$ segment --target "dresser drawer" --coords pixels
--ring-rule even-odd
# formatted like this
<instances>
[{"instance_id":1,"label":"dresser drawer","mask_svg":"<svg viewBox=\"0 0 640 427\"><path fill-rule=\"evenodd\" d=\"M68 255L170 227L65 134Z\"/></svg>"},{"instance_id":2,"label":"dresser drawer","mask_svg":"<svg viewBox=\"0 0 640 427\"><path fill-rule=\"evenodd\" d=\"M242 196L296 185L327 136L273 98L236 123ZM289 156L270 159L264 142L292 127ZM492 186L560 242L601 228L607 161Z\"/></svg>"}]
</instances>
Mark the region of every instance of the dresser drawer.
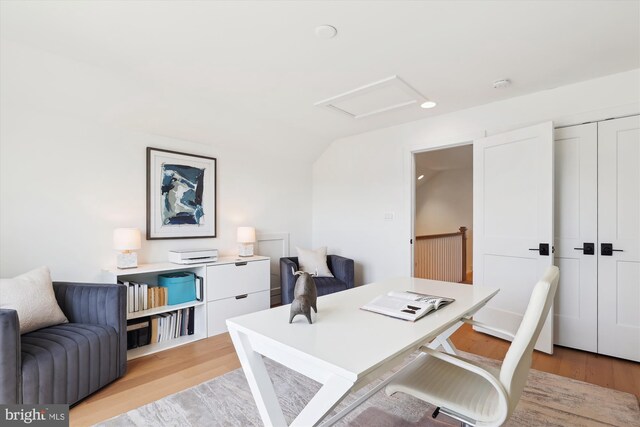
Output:
<instances>
[{"instance_id":1,"label":"dresser drawer","mask_svg":"<svg viewBox=\"0 0 640 427\"><path fill-rule=\"evenodd\" d=\"M269 260L257 260L259 261L239 262L219 265L207 266L207 300L212 301L261 291L270 290L270 269Z\"/></svg>"},{"instance_id":2,"label":"dresser drawer","mask_svg":"<svg viewBox=\"0 0 640 427\"><path fill-rule=\"evenodd\" d=\"M260 292L248 294L210 302L207 305L208 329L208 336L216 335L227 331L226 320L230 318L270 308L270 290Z\"/></svg>"}]
</instances>

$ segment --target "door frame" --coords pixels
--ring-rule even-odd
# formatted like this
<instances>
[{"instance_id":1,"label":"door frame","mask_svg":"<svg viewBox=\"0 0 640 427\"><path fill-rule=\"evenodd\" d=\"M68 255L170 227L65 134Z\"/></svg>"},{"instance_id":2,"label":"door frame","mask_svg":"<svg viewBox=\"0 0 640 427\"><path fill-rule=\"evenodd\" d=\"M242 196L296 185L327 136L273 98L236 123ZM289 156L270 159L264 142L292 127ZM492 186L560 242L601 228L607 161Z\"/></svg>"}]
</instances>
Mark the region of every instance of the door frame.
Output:
<instances>
[{"instance_id":1,"label":"door frame","mask_svg":"<svg viewBox=\"0 0 640 427\"><path fill-rule=\"evenodd\" d=\"M486 136L486 132L483 132L459 138L454 138L434 143L427 142L418 144L409 148L405 156L405 170L409 171L407 179L409 184L404 188L408 188L409 193L405 199L408 201L408 207L410 216L409 229L410 240L409 251L410 251L409 258L410 266L409 273L412 278L414 275L414 264L415 226L416 206L415 199L416 195L415 162L415 156L418 154L462 146L469 145L473 146L473 141Z\"/></svg>"}]
</instances>

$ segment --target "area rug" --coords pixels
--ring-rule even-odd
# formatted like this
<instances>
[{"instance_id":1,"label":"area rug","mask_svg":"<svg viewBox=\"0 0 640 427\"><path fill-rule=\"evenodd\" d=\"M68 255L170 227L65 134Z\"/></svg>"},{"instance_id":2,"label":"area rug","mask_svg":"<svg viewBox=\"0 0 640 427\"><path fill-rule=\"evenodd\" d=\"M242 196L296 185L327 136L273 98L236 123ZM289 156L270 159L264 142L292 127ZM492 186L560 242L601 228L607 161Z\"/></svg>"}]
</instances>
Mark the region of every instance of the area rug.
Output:
<instances>
[{"instance_id":1,"label":"area rug","mask_svg":"<svg viewBox=\"0 0 640 427\"><path fill-rule=\"evenodd\" d=\"M640 427L640 411L637 398L633 395L531 369L526 387L516 410L506 425L511 426L633 426ZM106 427L143 426L258 426L262 424L243 372L239 369L123 414L99 424ZM458 426L458 422L443 415L434 420L431 416L434 407L410 396L399 393L389 398L382 389L336 425L360 427ZM264 359L286 419L290 423L320 387L318 383L270 360ZM375 385L374 383L345 398L336 410L340 410ZM500 362L466 353L460 355L492 367L499 367Z\"/></svg>"}]
</instances>

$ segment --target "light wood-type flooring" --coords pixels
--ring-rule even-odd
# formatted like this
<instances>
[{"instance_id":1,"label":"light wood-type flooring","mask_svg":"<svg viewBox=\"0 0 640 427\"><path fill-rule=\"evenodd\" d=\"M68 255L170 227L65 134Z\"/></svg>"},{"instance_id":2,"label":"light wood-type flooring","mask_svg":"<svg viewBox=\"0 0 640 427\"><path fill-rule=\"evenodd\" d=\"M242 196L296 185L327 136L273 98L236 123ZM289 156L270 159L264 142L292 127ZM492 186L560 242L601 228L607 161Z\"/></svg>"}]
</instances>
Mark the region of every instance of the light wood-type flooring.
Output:
<instances>
[{"instance_id":1,"label":"light wood-type flooring","mask_svg":"<svg viewBox=\"0 0 640 427\"><path fill-rule=\"evenodd\" d=\"M73 407L70 416L71 426L87 426L104 420L218 376L240 367L228 333L130 361L126 375ZM640 396L640 364L632 362L556 346L553 356L535 352L532 368L631 393ZM454 344L461 350L496 359L502 360L509 346L508 342L473 331L468 325L464 325L453 337Z\"/></svg>"}]
</instances>

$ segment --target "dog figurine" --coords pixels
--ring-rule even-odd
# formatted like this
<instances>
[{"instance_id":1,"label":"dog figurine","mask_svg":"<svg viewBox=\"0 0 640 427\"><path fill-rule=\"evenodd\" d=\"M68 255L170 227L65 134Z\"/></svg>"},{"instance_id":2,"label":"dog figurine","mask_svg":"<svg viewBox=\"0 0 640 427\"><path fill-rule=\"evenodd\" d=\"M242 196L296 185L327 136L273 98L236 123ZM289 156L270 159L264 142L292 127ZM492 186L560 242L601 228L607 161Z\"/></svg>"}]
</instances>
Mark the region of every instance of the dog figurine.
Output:
<instances>
[{"instance_id":1,"label":"dog figurine","mask_svg":"<svg viewBox=\"0 0 640 427\"><path fill-rule=\"evenodd\" d=\"M317 289L313 278L314 275L301 271L293 272L293 275L299 276L294 287L294 299L291 304L289 324L293 322L292 321L296 315L301 314L305 315L309 323L312 324L311 314L311 310L313 307L314 312L317 313Z\"/></svg>"}]
</instances>

